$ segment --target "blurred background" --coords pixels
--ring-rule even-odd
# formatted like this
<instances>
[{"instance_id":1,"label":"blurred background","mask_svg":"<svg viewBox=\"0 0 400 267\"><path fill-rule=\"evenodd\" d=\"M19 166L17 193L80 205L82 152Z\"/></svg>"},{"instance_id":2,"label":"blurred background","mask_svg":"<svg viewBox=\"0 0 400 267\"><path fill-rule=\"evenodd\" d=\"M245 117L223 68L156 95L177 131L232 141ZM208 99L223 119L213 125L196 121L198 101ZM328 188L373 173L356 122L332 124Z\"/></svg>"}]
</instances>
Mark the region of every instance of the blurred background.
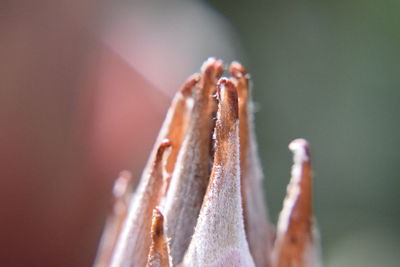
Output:
<instances>
[{"instance_id":1,"label":"blurred background","mask_svg":"<svg viewBox=\"0 0 400 267\"><path fill-rule=\"evenodd\" d=\"M55 1L40 0L36 1L2 1L0 8L0 266L91 266L106 216L110 210L112 183L121 170L128 169L138 178L145 163L172 96L187 76L196 71L208 56L217 56L227 63L235 59L245 64L252 76L254 86L253 95L257 104L256 127L265 174L265 185L271 217L275 223L282 204L290 174L291 158L287 146L292 139L302 137L310 141L315 170L315 210L320 228L325 266L398 266L400 245L399 208L400 168L398 150L400 99L400 2L395 0L277 1L176 0L132 1L65 0Z\"/></svg>"}]
</instances>

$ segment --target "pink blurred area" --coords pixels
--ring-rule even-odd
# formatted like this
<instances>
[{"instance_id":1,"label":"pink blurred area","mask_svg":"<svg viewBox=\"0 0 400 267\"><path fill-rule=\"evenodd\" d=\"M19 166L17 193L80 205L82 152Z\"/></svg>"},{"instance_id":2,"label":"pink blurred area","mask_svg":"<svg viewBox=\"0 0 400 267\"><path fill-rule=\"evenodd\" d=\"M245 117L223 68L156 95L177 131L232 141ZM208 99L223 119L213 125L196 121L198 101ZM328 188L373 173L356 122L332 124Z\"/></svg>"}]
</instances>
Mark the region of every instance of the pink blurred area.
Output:
<instances>
[{"instance_id":1,"label":"pink blurred area","mask_svg":"<svg viewBox=\"0 0 400 267\"><path fill-rule=\"evenodd\" d=\"M135 178L139 176L165 115L171 96L181 81L196 68L211 50L207 35L203 29L191 35L181 29L169 34L157 24L143 29L144 11L141 18L128 22L110 23L105 19L108 10L99 1L52 1L40 1L6 2L0 10L0 79L1 83L0 100L0 266L91 266L106 216L110 209L112 184L118 173L124 169L131 170ZM180 12L184 17L175 16L171 9L167 18L174 17L176 23L190 15L192 23L208 16L204 21L208 23L213 16L203 7L197 10L188 5L196 13ZM145 45L152 41L149 36L158 36L154 29L165 34L157 45ZM225 40L224 34L214 34L216 40ZM209 47L201 53L191 53L200 47ZM222 46L218 49L226 50L225 54L233 49ZM177 2L178 11L187 6ZM146 12L150 14L153 7L146 7ZM132 12L139 13L139 9L131 8ZM217 27L213 27L210 31L218 32Z\"/></svg>"},{"instance_id":2,"label":"pink blurred area","mask_svg":"<svg viewBox=\"0 0 400 267\"><path fill-rule=\"evenodd\" d=\"M96 60L88 59L78 82L66 88L66 84L59 80L63 73L49 69L45 77L38 77L45 66L37 66L38 74L19 77L19 82L34 85L30 88L13 88L1 101L2 110L1 137L1 218L2 244L0 261L2 266L89 266L94 255L100 233L110 201L110 189L114 179L121 169L131 169L138 176L162 121L168 100L124 62L121 58L107 49L96 44Z\"/></svg>"},{"instance_id":3,"label":"pink blurred area","mask_svg":"<svg viewBox=\"0 0 400 267\"><path fill-rule=\"evenodd\" d=\"M73 21L68 18L56 25L46 25L53 18L36 16L20 17L13 15L14 20L6 20L0 37L1 69L1 93L0 102L1 118L0 203L1 221L0 266L89 266L92 262L110 201L112 182L121 169L130 169L138 176L162 121L169 100L140 75L122 59Z\"/></svg>"}]
</instances>

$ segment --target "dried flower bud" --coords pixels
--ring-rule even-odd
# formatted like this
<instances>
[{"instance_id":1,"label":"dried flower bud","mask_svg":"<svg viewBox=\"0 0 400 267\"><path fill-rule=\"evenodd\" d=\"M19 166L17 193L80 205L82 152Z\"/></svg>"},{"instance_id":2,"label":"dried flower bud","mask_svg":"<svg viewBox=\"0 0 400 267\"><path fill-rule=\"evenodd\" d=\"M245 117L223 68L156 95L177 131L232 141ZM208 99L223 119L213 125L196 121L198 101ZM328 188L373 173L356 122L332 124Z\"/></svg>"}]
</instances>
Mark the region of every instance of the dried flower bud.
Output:
<instances>
[{"instance_id":1,"label":"dried flower bud","mask_svg":"<svg viewBox=\"0 0 400 267\"><path fill-rule=\"evenodd\" d=\"M317 242L314 232L312 208L311 165L307 142L301 139L293 141L290 146L295 158L291 181L279 221L275 242L273 228L269 222L262 186L263 174L258 154L253 122L252 105L250 97L249 76L239 63L233 62L229 68L231 77L219 78L223 70L223 63L211 57L202 65L201 73L191 76L174 98L136 192L129 202L127 197L122 197L125 208L125 214L114 213L111 223L107 222L95 266L111 266L115 267L136 266L212 266L315 267L320 266ZM120 191L116 184L116 195Z\"/></svg>"}]
</instances>

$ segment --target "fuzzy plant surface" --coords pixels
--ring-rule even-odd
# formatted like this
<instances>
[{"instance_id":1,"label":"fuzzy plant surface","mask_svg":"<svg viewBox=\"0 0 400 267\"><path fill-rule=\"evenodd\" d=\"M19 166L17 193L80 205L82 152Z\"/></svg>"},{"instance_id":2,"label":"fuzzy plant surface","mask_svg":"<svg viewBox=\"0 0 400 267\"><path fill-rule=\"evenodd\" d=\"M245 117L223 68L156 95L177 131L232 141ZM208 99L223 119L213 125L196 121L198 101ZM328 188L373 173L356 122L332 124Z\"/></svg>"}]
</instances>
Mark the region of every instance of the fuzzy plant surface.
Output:
<instances>
[{"instance_id":1,"label":"fuzzy plant surface","mask_svg":"<svg viewBox=\"0 0 400 267\"><path fill-rule=\"evenodd\" d=\"M99 267L152 266L205 266L312 267L321 266L318 238L313 216L312 201L312 170L308 143L303 139L296 139L288 146L294 155L294 162L284 204L275 229L269 220L263 189L263 174L258 154L254 128L249 75L239 62L231 62L229 69L229 77L222 77L224 66L221 60L210 58L203 65L199 74L192 75L175 95L137 188L133 189L131 185L132 176L127 172L122 172L114 186L114 209L107 221L94 265Z\"/></svg>"}]
</instances>

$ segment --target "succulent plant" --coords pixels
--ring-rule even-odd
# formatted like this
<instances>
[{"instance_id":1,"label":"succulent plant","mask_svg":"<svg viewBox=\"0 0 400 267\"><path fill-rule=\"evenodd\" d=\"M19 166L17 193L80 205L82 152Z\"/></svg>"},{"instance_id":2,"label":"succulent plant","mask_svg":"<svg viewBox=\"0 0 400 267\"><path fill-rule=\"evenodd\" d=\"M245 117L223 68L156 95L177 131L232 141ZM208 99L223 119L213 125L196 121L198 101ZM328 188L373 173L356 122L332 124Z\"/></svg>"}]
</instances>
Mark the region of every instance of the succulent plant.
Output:
<instances>
[{"instance_id":1,"label":"succulent plant","mask_svg":"<svg viewBox=\"0 0 400 267\"><path fill-rule=\"evenodd\" d=\"M175 95L135 193L130 185L130 174L124 171L116 181L114 188L115 203L113 213L108 218L95 262L96 266L237 266L283 267L321 266L318 244L312 209L312 173L308 143L303 139L294 140L288 147L294 152L294 163L285 201L275 230L269 220L262 185L263 176L255 138L249 76L239 62L231 63L228 78L220 78L224 69L222 61L210 57L203 65L200 74L193 74Z\"/></svg>"}]
</instances>

